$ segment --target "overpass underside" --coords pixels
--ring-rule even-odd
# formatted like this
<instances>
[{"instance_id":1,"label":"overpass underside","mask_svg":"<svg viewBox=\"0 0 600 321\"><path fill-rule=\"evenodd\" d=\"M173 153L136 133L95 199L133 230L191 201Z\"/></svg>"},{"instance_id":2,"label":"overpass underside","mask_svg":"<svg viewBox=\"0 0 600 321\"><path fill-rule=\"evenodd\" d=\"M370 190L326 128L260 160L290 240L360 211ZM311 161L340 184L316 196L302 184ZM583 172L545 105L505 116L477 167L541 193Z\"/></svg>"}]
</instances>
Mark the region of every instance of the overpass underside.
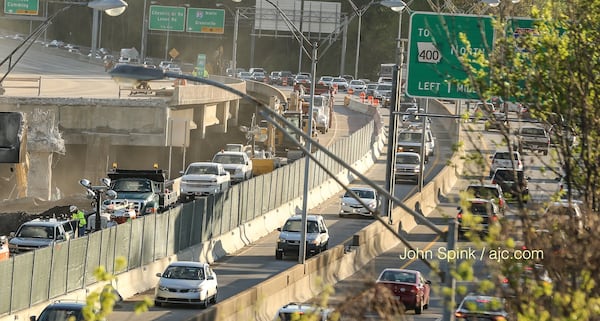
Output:
<instances>
[{"instance_id":1,"label":"overpass underside","mask_svg":"<svg viewBox=\"0 0 600 321\"><path fill-rule=\"evenodd\" d=\"M0 111L20 112L25 115L27 130L27 152L29 163L27 178L27 196L47 200L84 191L77 183L82 177L96 183L106 174L107 169L115 163L124 168L151 168L156 162L161 168L168 169L172 179L190 162L210 159L227 142L245 142L245 134L236 129L240 125L249 125L252 113L240 112L240 101L238 96L211 86L190 84L174 88L172 97L133 98L120 99L0 97ZM0 199L16 198L17 183L14 173L15 164L0 164ZM245 92L245 82L229 84L240 91Z\"/></svg>"}]
</instances>

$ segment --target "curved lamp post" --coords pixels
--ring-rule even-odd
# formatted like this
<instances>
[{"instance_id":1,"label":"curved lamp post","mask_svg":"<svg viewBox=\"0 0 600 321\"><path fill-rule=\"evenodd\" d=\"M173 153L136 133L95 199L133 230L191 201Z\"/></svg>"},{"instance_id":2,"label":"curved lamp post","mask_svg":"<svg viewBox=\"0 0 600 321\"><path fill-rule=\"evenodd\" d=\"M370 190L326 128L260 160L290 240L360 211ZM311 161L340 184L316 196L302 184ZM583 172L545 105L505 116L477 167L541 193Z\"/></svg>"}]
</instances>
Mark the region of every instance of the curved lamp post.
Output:
<instances>
[{"instance_id":1,"label":"curved lamp post","mask_svg":"<svg viewBox=\"0 0 600 321\"><path fill-rule=\"evenodd\" d=\"M110 189L111 180L108 178L101 178L102 185L96 186L92 186L90 181L86 179L82 179L78 182L86 189L88 196L94 199L96 213L95 220L95 225L94 230L98 232L101 228L101 211L102 195L105 194L107 199L114 199L117 197L117 193L113 190Z\"/></svg>"},{"instance_id":2,"label":"curved lamp post","mask_svg":"<svg viewBox=\"0 0 600 321\"><path fill-rule=\"evenodd\" d=\"M4 89L2 87L2 82L14 68L31 46L48 27L54 18L63 12L74 6L86 6L93 9L95 14L96 13L101 10L111 16L117 16L123 13L128 6L126 2L122 0L95 0L90 2L72 3L60 9L50 16L35 29L6 57L0 62L0 67L8 62L8 69L0 79L0 95L4 93ZM97 19L94 19L95 31L92 36L94 45L98 27L97 24ZM22 48L21 54L17 54Z\"/></svg>"},{"instance_id":3,"label":"curved lamp post","mask_svg":"<svg viewBox=\"0 0 600 321\"><path fill-rule=\"evenodd\" d=\"M378 210L372 210L347 186L342 182L310 152L310 147L303 146L288 130L308 141L317 149L337 163L341 164L344 168L385 197L390 198L397 205L414 217L416 221L428 227L437 234L445 236L444 232L422 215L405 205L402 201L390 194L377 183L371 180L320 144L313 140L311 136L269 107L254 97L222 83L206 78L149 68L138 65L118 65L109 72L112 78L119 82L135 83L141 81L160 80L166 78L177 78L212 86L234 94L257 105L261 116L299 146L301 150L329 176L347 192L351 194L362 205L370 210L373 217L379 221L392 233L411 250L416 249L390 225L383 221ZM438 270L425 259L421 258L423 262L435 271Z\"/></svg>"}]
</instances>

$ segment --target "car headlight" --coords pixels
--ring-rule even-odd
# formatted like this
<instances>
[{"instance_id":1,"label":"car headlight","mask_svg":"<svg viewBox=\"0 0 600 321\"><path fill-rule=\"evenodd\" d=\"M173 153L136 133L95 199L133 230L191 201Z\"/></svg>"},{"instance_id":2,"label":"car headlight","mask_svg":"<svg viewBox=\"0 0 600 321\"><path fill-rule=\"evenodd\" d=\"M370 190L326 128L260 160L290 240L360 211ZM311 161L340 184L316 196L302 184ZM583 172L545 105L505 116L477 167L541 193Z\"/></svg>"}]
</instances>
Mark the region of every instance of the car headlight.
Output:
<instances>
[{"instance_id":1,"label":"car headlight","mask_svg":"<svg viewBox=\"0 0 600 321\"><path fill-rule=\"evenodd\" d=\"M419 167L415 167L414 170L415 173L418 173L420 171Z\"/></svg>"},{"instance_id":2,"label":"car headlight","mask_svg":"<svg viewBox=\"0 0 600 321\"><path fill-rule=\"evenodd\" d=\"M160 291L168 291L169 289L169 288L165 286L159 285L158 288Z\"/></svg>"},{"instance_id":3,"label":"car headlight","mask_svg":"<svg viewBox=\"0 0 600 321\"><path fill-rule=\"evenodd\" d=\"M242 174L242 169L240 168L236 168L235 173L236 174Z\"/></svg>"},{"instance_id":4,"label":"car headlight","mask_svg":"<svg viewBox=\"0 0 600 321\"><path fill-rule=\"evenodd\" d=\"M346 202L342 201L341 204L341 206L347 206L348 204Z\"/></svg>"},{"instance_id":5,"label":"car headlight","mask_svg":"<svg viewBox=\"0 0 600 321\"><path fill-rule=\"evenodd\" d=\"M319 243L317 239L313 239L311 240L307 240L307 243L310 244L314 245L318 245Z\"/></svg>"},{"instance_id":6,"label":"car headlight","mask_svg":"<svg viewBox=\"0 0 600 321\"><path fill-rule=\"evenodd\" d=\"M375 209L376 205L376 202L372 202L368 204L368 207L371 209Z\"/></svg>"},{"instance_id":7,"label":"car headlight","mask_svg":"<svg viewBox=\"0 0 600 321\"><path fill-rule=\"evenodd\" d=\"M204 291L205 290L201 287L194 289L190 289L189 292L194 293L199 293Z\"/></svg>"},{"instance_id":8,"label":"car headlight","mask_svg":"<svg viewBox=\"0 0 600 321\"><path fill-rule=\"evenodd\" d=\"M279 237L277 240L278 243L285 243L286 241L286 239Z\"/></svg>"}]
</instances>

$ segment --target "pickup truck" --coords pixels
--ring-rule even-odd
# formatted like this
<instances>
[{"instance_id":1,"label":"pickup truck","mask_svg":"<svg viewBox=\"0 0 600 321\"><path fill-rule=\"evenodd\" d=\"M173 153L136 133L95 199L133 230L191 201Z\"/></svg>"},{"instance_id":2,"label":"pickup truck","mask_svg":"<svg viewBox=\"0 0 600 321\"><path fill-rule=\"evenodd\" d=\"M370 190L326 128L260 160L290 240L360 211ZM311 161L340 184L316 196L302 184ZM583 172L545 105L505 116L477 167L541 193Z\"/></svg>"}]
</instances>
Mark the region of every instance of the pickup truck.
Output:
<instances>
[{"instance_id":1,"label":"pickup truck","mask_svg":"<svg viewBox=\"0 0 600 321\"><path fill-rule=\"evenodd\" d=\"M136 170L114 169L106 173L111 180L111 189L117 193L117 198L109 201L108 205L112 204L119 205L125 202L133 203L133 207L136 212L136 216L159 213L175 205L177 201L177 194L172 188L173 182L166 180L166 173L162 170L157 169L149 170Z\"/></svg>"},{"instance_id":2,"label":"pickup truck","mask_svg":"<svg viewBox=\"0 0 600 321\"><path fill-rule=\"evenodd\" d=\"M225 170L223 164L210 162L195 162L188 165L187 170L179 172L182 174L180 186L180 201L187 201L194 198L196 196L205 196L223 192L229 188L231 180L230 173Z\"/></svg>"},{"instance_id":3,"label":"pickup truck","mask_svg":"<svg viewBox=\"0 0 600 321\"><path fill-rule=\"evenodd\" d=\"M422 136L425 131L425 145L424 156L425 162L428 162L430 156L434 156L435 140L429 128L424 131L421 129L409 129L407 130L402 130L398 133L397 144L397 152L414 152L420 154L422 146Z\"/></svg>"},{"instance_id":4,"label":"pickup truck","mask_svg":"<svg viewBox=\"0 0 600 321\"><path fill-rule=\"evenodd\" d=\"M247 153L243 152L221 151L214 155L212 162L222 164L225 170L230 173L232 182L240 182L252 178L253 174L253 165L251 160Z\"/></svg>"},{"instance_id":5,"label":"pickup truck","mask_svg":"<svg viewBox=\"0 0 600 321\"><path fill-rule=\"evenodd\" d=\"M522 150L541 151L543 155L547 155L549 151L550 143L550 137L544 128L540 127L532 126L524 126L519 129L517 133L517 141L518 145L516 147L520 146Z\"/></svg>"},{"instance_id":6,"label":"pickup truck","mask_svg":"<svg viewBox=\"0 0 600 321\"><path fill-rule=\"evenodd\" d=\"M8 248L11 254L17 254L53 245L57 243L64 242L77 237L76 228L78 224L77 220L51 218L47 219L34 219L21 225L16 232L10 232Z\"/></svg>"}]
</instances>

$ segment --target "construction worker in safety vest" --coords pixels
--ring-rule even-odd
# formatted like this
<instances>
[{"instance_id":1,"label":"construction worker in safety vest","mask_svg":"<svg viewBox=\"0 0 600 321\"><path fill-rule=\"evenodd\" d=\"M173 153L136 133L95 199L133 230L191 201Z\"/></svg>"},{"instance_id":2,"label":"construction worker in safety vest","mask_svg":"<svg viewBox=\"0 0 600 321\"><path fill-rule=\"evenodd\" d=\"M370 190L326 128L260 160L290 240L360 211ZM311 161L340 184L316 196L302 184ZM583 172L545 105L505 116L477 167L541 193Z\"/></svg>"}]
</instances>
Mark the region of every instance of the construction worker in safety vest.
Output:
<instances>
[{"instance_id":1,"label":"construction worker in safety vest","mask_svg":"<svg viewBox=\"0 0 600 321\"><path fill-rule=\"evenodd\" d=\"M84 236L87 223L86 220L84 213L78 209L76 205L71 205L70 207L70 211L72 214L72 220L78 220L78 233L79 237Z\"/></svg>"}]
</instances>

